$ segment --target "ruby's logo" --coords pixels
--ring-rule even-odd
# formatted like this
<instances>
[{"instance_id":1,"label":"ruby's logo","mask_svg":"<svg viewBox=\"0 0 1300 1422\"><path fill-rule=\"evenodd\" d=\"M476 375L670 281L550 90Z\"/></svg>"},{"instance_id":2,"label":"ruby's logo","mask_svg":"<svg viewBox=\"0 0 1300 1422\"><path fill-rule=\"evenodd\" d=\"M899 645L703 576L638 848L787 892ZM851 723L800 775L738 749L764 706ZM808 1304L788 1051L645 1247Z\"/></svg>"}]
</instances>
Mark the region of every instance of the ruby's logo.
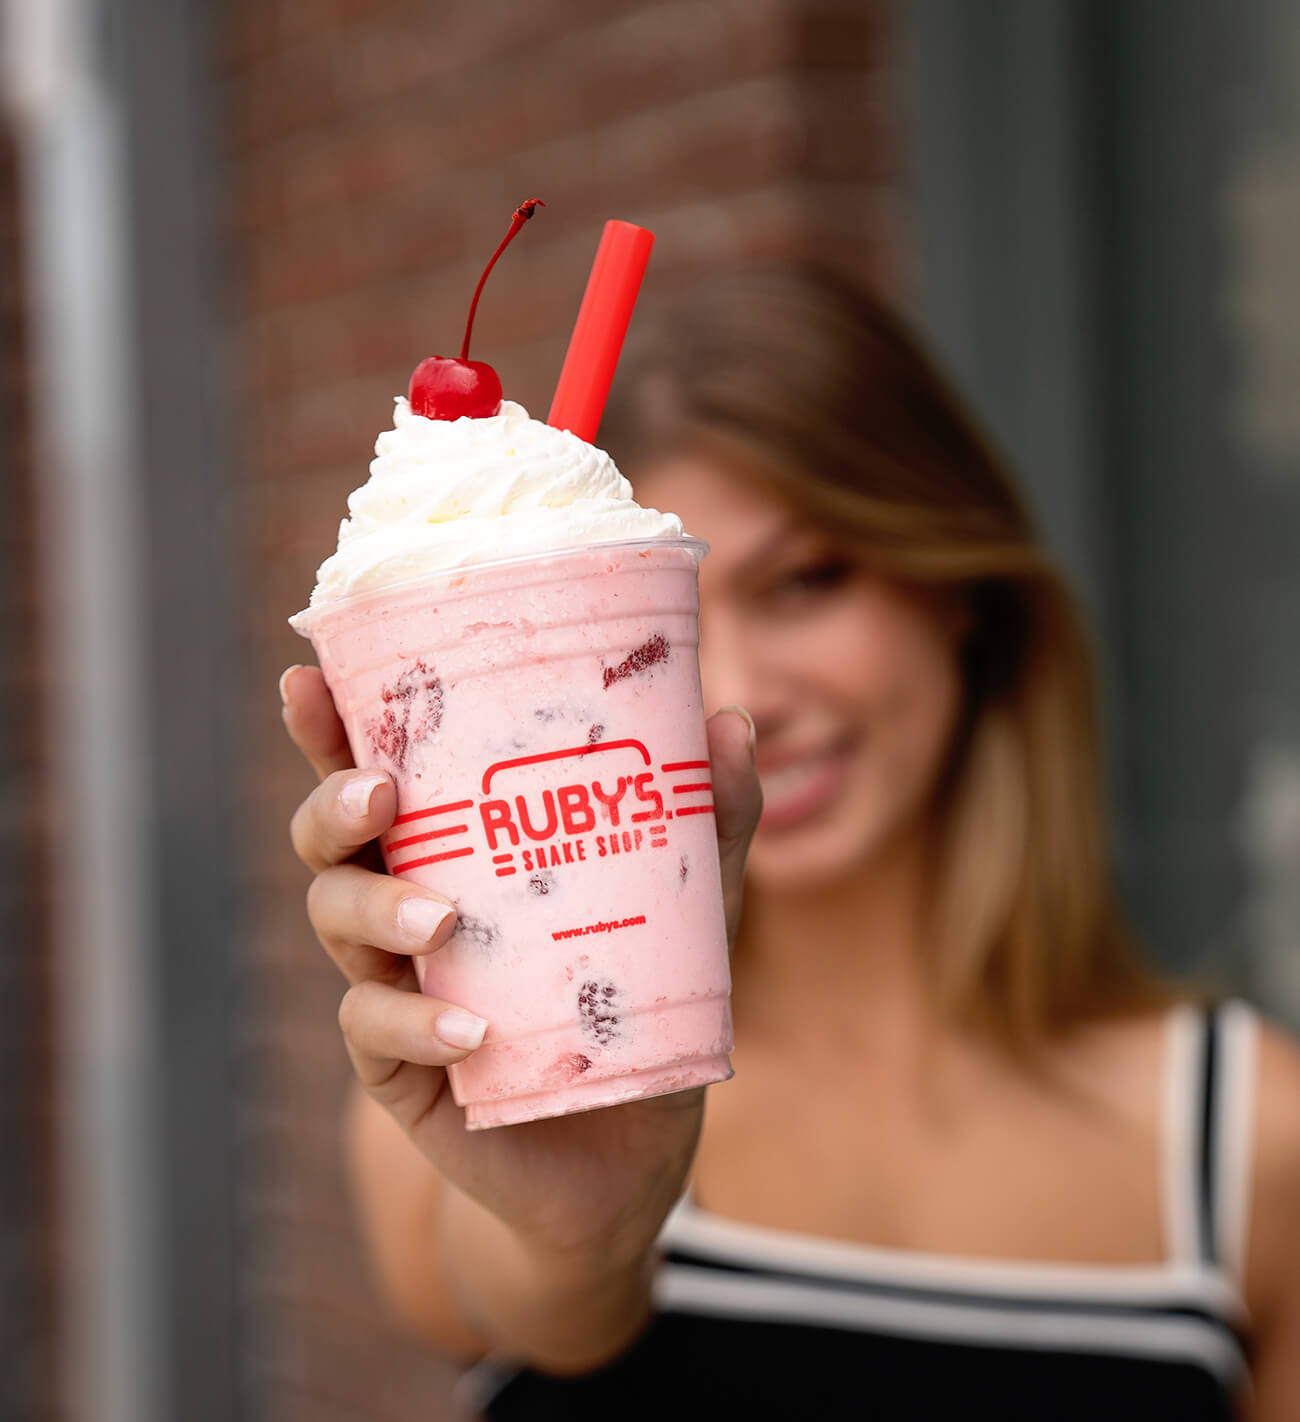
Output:
<instances>
[{"instance_id":1,"label":"ruby's logo","mask_svg":"<svg viewBox=\"0 0 1300 1422\"><path fill-rule=\"evenodd\" d=\"M714 812L708 760L668 762L655 767L647 747L639 740L625 739L579 746L496 762L482 774L480 797L460 799L399 815L382 843L393 874L486 850L500 877L621 854L666 847L672 818ZM564 783L539 789L520 784L517 772L526 767L571 760Z\"/></svg>"}]
</instances>

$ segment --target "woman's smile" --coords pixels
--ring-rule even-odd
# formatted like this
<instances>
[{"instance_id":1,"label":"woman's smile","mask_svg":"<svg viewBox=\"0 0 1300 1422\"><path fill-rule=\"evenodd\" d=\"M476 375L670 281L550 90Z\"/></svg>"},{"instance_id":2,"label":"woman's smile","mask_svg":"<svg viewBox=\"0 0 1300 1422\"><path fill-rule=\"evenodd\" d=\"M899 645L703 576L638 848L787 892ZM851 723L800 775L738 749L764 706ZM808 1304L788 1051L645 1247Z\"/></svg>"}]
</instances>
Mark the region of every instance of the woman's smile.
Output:
<instances>
[{"instance_id":1,"label":"woman's smile","mask_svg":"<svg viewBox=\"0 0 1300 1422\"><path fill-rule=\"evenodd\" d=\"M857 748L857 737L845 736L815 749L767 752L760 744L758 771L764 799L759 833L773 833L797 827L814 818L836 799L844 784L846 769Z\"/></svg>"}]
</instances>

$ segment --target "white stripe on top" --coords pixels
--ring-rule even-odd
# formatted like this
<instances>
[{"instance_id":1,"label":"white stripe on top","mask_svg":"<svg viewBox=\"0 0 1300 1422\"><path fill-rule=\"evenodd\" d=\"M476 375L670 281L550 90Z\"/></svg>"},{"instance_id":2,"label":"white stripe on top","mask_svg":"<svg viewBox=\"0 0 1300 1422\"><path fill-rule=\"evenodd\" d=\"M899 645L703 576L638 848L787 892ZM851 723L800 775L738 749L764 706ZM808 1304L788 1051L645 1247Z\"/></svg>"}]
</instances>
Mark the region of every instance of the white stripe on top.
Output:
<instances>
[{"instance_id":1,"label":"white stripe on top","mask_svg":"<svg viewBox=\"0 0 1300 1422\"><path fill-rule=\"evenodd\" d=\"M1162 1184L1166 1253L1170 1262L1195 1267L1200 1259L1197 1219L1199 1127L1204 1040L1203 1021L1196 1007L1181 1003L1170 1011L1166 1025L1162 1125Z\"/></svg>"},{"instance_id":2,"label":"white stripe on top","mask_svg":"<svg viewBox=\"0 0 1300 1422\"><path fill-rule=\"evenodd\" d=\"M688 1193L665 1222L659 1241L661 1251L678 1250L749 1269L818 1276L830 1281L1014 1298L1028 1301L1076 1299L1083 1304L1114 1303L1131 1306L1168 1304L1201 1308L1232 1320L1245 1316L1239 1293L1224 1273L1197 1260L1130 1265L1001 1260L939 1254L819 1238L734 1221L699 1210Z\"/></svg>"}]
</instances>

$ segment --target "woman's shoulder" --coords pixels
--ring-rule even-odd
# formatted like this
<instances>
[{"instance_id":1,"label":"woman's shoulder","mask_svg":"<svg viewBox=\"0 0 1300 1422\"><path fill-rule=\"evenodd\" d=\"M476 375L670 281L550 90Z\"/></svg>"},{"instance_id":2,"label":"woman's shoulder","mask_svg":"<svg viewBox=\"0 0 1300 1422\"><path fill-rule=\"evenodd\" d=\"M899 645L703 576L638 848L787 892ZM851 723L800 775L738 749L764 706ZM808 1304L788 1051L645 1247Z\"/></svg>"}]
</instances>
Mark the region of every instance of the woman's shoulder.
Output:
<instances>
[{"instance_id":1,"label":"woman's shoulder","mask_svg":"<svg viewBox=\"0 0 1300 1422\"><path fill-rule=\"evenodd\" d=\"M1289 1307L1300 1307L1300 1042L1293 1034L1263 1019L1258 1023L1254 1135L1254 1162L1247 1287L1257 1317L1289 1302Z\"/></svg>"},{"instance_id":2,"label":"woman's shoulder","mask_svg":"<svg viewBox=\"0 0 1300 1422\"><path fill-rule=\"evenodd\" d=\"M1259 1022L1257 1036L1252 1203L1246 1254L1245 1295L1252 1323L1256 1404L1254 1415L1262 1419L1300 1416L1300 1044L1293 1035L1267 1022Z\"/></svg>"},{"instance_id":3,"label":"woman's shoulder","mask_svg":"<svg viewBox=\"0 0 1300 1422\"><path fill-rule=\"evenodd\" d=\"M1284 1028L1262 1017L1258 1024L1258 1079L1259 1093L1257 1127L1262 1144L1266 1132L1269 1141L1285 1155L1288 1147L1293 1152L1300 1148L1300 1038Z\"/></svg>"}]
</instances>

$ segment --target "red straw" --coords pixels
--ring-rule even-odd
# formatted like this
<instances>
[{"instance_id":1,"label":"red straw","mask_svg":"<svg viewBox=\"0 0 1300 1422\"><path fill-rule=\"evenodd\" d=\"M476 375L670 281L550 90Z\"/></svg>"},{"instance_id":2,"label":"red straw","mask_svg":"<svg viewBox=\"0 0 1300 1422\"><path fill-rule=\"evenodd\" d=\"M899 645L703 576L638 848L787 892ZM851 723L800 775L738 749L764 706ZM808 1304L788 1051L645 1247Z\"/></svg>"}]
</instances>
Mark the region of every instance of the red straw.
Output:
<instances>
[{"instance_id":1,"label":"red straw","mask_svg":"<svg viewBox=\"0 0 1300 1422\"><path fill-rule=\"evenodd\" d=\"M595 440L638 292L654 241L654 234L626 221L611 220L606 222L547 419L549 425L570 431L590 443Z\"/></svg>"}]
</instances>

